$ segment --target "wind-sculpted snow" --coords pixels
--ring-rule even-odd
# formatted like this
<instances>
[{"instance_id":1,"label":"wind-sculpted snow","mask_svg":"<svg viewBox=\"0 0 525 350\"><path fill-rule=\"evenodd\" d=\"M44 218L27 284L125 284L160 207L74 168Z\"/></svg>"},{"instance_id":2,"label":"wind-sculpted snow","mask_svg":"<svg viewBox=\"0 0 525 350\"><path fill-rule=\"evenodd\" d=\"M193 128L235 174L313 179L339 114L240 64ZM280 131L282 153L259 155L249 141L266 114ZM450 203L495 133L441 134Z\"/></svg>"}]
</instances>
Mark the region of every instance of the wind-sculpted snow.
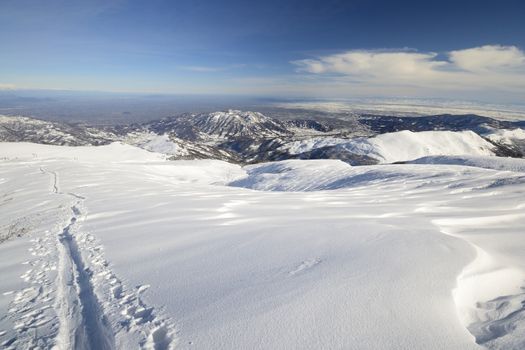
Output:
<instances>
[{"instance_id":1,"label":"wind-sculpted snow","mask_svg":"<svg viewBox=\"0 0 525 350\"><path fill-rule=\"evenodd\" d=\"M525 172L525 159L494 157L470 156L435 156L431 157L424 157L408 162L411 164L442 164L470 166L488 169L517 172Z\"/></svg>"},{"instance_id":2,"label":"wind-sculpted snow","mask_svg":"<svg viewBox=\"0 0 525 350\"><path fill-rule=\"evenodd\" d=\"M0 226L7 227L15 220L26 229L0 243L0 314L0 344L6 348L50 347L65 344L71 332L94 328L92 348L101 344L120 349L140 348L153 349L393 349L523 349L525 339L524 274L525 185L522 172L449 164L403 164L354 167L336 160L287 161L242 167L218 161L168 161L161 155L120 145L68 149L25 144L0 144ZM105 320L107 334L96 324ZM72 276L73 283L61 283Z\"/></svg>"},{"instance_id":3,"label":"wind-sculpted snow","mask_svg":"<svg viewBox=\"0 0 525 350\"><path fill-rule=\"evenodd\" d=\"M428 166L414 165L401 165L359 166L353 167L343 162L331 160L293 160L260 164L244 167L247 174L229 183L230 186L247 188L266 191L309 191L330 190L383 183L428 181L437 182L452 178L469 180L469 177L478 172L485 174L482 169L478 170L469 168L474 167L517 172L513 174L494 173L475 186L494 186L498 183L521 183L525 181L520 173L524 171L525 160L493 157L425 157L412 162L410 164L428 164ZM449 164L454 166L439 166L439 164Z\"/></svg>"},{"instance_id":4,"label":"wind-sculpted snow","mask_svg":"<svg viewBox=\"0 0 525 350\"><path fill-rule=\"evenodd\" d=\"M525 226L525 203L521 197L525 191L525 177L518 173L525 171L525 160L488 157L426 157L412 163L419 164L451 164L499 170L506 172L488 172L481 169L472 171L464 167L422 166L418 169L394 165L379 167L350 167L337 163L330 165L331 161L288 161L248 167L248 177L230 184L259 190L282 191L308 191L360 186L388 188L395 185L406 186L408 182L421 183L422 188L438 184L451 189L446 200L436 200L420 205L414 212L437 217L431 221L444 233L465 240L476 250L476 258L458 275L457 286L452 292L460 319L473 335L477 343L489 348L520 349L525 346L525 309L522 305L525 301L525 260L520 256L524 246L523 242L516 247L516 243L521 240ZM487 192L482 190L491 188L500 183L498 191ZM453 211L462 207L462 213ZM500 236L505 237L505 241L500 241ZM490 198L488 204L483 198ZM507 189L503 185L512 185ZM455 194L464 194L458 198Z\"/></svg>"}]
</instances>

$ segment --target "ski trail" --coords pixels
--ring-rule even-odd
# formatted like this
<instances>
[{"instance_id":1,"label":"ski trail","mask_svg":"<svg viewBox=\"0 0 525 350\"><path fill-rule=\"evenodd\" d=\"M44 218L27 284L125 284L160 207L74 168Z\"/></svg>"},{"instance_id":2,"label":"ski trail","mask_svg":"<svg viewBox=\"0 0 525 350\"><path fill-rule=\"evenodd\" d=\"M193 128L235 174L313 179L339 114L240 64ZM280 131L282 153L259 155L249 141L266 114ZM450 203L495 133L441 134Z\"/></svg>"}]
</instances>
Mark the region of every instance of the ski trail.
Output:
<instances>
[{"instance_id":1,"label":"ski trail","mask_svg":"<svg viewBox=\"0 0 525 350\"><path fill-rule=\"evenodd\" d=\"M130 292L115 275L104 258L102 248L91 234L82 232L80 222L85 219L83 204L85 197L72 192L61 192L59 173L40 167L42 173L51 175L52 179L50 189L52 193L72 199L68 223L56 237L57 266L55 307L58 320L58 328L55 339L55 349L108 350L124 348L137 348L162 350L173 349L176 344L176 332L169 319L158 314L153 307L149 307L142 301L141 294L145 292L149 286L138 286Z\"/></svg>"},{"instance_id":2,"label":"ski trail","mask_svg":"<svg viewBox=\"0 0 525 350\"><path fill-rule=\"evenodd\" d=\"M58 194L60 193L59 189L58 176L56 172L54 171L49 171L45 169L42 167L40 167L40 171L44 174L50 174L52 177L52 192L56 194Z\"/></svg>"},{"instance_id":3,"label":"ski trail","mask_svg":"<svg viewBox=\"0 0 525 350\"><path fill-rule=\"evenodd\" d=\"M72 230L78 219L82 214L78 206L79 202L71 207L71 216L68 224L58 236L59 245L58 252L57 300L55 304L58 310L59 326L57 338L57 348L62 349L109 350L116 348L111 327L95 294L94 287L91 282L91 274L84 261ZM52 192L58 195L63 195L60 190L58 173L54 171L48 171L41 167L41 172L52 175ZM71 193L66 195L79 199L84 197Z\"/></svg>"},{"instance_id":4,"label":"ski trail","mask_svg":"<svg viewBox=\"0 0 525 350\"><path fill-rule=\"evenodd\" d=\"M73 213L69 224L59 236L59 240L62 245L59 260L60 272L61 276L58 285L58 294L62 296L61 300L58 305L63 310L59 316L61 325L58 337L63 349L70 348L92 350L98 349L103 350L110 350L115 348L114 339L109 323L95 294L93 285L91 283L91 275L84 262L74 236L71 231L77 220L77 216L81 214L80 210L74 205L71 209Z\"/></svg>"}]
</instances>

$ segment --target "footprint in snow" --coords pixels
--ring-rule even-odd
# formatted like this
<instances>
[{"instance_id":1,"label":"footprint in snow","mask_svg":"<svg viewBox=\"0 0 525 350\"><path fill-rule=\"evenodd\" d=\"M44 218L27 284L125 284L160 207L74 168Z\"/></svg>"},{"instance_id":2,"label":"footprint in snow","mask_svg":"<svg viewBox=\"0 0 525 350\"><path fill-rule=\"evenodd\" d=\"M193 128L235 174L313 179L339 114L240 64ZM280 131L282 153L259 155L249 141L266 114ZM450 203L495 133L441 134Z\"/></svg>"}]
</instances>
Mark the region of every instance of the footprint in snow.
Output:
<instances>
[{"instance_id":1,"label":"footprint in snow","mask_svg":"<svg viewBox=\"0 0 525 350\"><path fill-rule=\"evenodd\" d=\"M305 270L312 268L322 262L323 261L319 258L315 258L313 259L309 259L304 261L300 264L293 270L288 273L291 275L295 275Z\"/></svg>"}]
</instances>

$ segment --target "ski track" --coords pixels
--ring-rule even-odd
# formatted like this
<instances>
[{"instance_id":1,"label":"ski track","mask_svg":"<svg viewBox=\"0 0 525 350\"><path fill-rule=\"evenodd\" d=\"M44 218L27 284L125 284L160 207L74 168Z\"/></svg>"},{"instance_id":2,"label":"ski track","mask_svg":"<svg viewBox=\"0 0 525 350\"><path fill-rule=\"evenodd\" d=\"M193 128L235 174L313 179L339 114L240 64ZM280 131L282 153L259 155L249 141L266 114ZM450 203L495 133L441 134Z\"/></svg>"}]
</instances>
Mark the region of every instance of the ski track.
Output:
<instances>
[{"instance_id":1,"label":"ski track","mask_svg":"<svg viewBox=\"0 0 525 350\"><path fill-rule=\"evenodd\" d=\"M58 285L59 293L63 298L58 305L60 310L65 309L59 315L61 327L58 337L63 343L63 348L111 350L115 348L114 338L111 329L95 294L91 279L90 271L86 267L75 239L71 231L77 220L77 216L81 214L80 210L75 205L72 209L73 215L69 225L65 227L58 240L62 243L59 265L61 269L61 277ZM71 320L76 323L71 327Z\"/></svg>"},{"instance_id":2,"label":"ski track","mask_svg":"<svg viewBox=\"0 0 525 350\"><path fill-rule=\"evenodd\" d=\"M30 286L15 293L12 304L6 316L15 320L15 336L4 340L0 344L1 348L10 349L29 348L99 350L137 348L157 350L174 349L177 340L175 327L169 319L144 303L141 296L150 286L144 285L129 289L114 275L103 255L103 249L94 236L89 233L83 233L79 226L85 218L83 203L85 197L71 192L65 193L61 192L59 182L59 173L40 168L40 173L51 176L51 192L73 204L66 211L66 205L62 203L59 217L69 216L67 225L61 229L47 230L42 237L32 239L33 246L29 250L35 258L24 263L32 267L21 276ZM2 331L0 338L7 333Z\"/></svg>"}]
</instances>

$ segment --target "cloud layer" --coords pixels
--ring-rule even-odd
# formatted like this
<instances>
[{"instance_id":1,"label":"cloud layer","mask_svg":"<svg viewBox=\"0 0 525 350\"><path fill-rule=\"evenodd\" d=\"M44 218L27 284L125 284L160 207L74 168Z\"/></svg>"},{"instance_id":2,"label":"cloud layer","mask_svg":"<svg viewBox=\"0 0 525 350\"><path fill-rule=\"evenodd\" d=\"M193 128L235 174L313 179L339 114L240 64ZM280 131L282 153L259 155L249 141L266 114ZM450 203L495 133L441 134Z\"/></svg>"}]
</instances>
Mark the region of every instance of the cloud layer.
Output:
<instances>
[{"instance_id":1,"label":"cloud layer","mask_svg":"<svg viewBox=\"0 0 525 350\"><path fill-rule=\"evenodd\" d=\"M0 81L0 90L11 90L16 88L14 84L1 83Z\"/></svg>"},{"instance_id":2,"label":"cloud layer","mask_svg":"<svg viewBox=\"0 0 525 350\"><path fill-rule=\"evenodd\" d=\"M484 46L452 51L440 54L432 52L422 52L401 50L397 51L351 51L318 57L313 59L305 59L291 62L297 67L297 72L316 77L324 84L333 84L343 89L350 89L359 87L372 91L398 90L402 93L419 89L431 91L441 90L454 91L506 91L518 94L525 95L525 52L514 46L488 45Z\"/></svg>"}]
</instances>

